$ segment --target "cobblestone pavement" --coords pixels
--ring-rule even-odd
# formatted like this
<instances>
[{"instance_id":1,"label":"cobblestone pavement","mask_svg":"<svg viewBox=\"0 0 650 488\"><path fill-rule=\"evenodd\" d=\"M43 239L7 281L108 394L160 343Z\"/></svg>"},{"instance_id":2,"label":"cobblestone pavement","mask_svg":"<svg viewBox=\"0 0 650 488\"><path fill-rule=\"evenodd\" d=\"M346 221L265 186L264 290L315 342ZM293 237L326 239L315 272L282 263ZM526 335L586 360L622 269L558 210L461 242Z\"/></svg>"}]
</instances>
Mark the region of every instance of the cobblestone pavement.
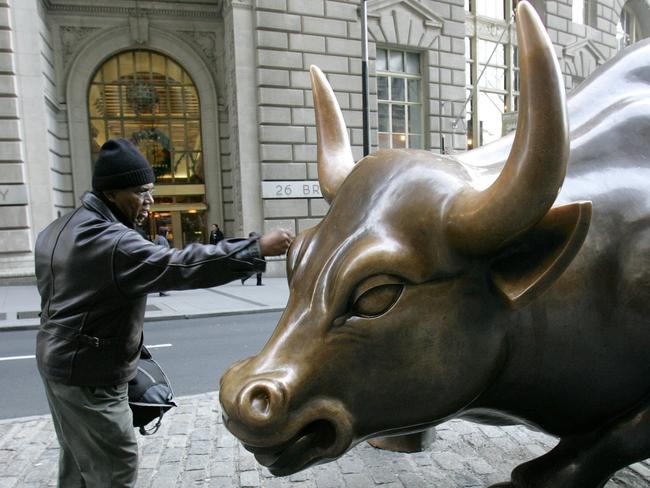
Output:
<instances>
[{"instance_id":1,"label":"cobblestone pavement","mask_svg":"<svg viewBox=\"0 0 650 488\"><path fill-rule=\"evenodd\" d=\"M496 428L455 420L438 427L436 440L428 451L415 454L400 454L377 450L363 442L337 461L312 468L285 478L275 478L257 464L254 458L227 432L222 423L217 392L178 398L180 406L166 415L159 433L149 437L140 437L140 469L138 487L146 488L189 487L233 488L238 487L291 488L478 488L509 479L509 473L515 465L542 454L557 443L554 439L521 427ZM58 447L52 425L47 415L0 421L0 488L35 488L55 486ZM605 488L650 488L650 464L646 461L621 471L607 484Z\"/></svg>"}]
</instances>

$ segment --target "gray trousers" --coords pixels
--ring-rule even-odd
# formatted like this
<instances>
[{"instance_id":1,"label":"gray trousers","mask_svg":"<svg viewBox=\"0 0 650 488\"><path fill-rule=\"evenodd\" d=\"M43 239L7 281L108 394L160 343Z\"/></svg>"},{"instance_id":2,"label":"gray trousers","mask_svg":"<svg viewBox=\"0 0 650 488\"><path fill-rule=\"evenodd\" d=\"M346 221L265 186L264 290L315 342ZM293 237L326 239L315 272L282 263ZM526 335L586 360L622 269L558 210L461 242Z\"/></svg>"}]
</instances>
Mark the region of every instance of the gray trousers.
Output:
<instances>
[{"instance_id":1,"label":"gray trousers","mask_svg":"<svg viewBox=\"0 0 650 488\"><path fill-rule=\"evenodd\" d=\"M60 447L58 484L59 488L126 488L135 486L137 475L138 446L135 431L132 425L132 415L128 402L128 384L104 387L85 387L65 385L43 378L46 393Z\"/></svg>"}]
</instances>

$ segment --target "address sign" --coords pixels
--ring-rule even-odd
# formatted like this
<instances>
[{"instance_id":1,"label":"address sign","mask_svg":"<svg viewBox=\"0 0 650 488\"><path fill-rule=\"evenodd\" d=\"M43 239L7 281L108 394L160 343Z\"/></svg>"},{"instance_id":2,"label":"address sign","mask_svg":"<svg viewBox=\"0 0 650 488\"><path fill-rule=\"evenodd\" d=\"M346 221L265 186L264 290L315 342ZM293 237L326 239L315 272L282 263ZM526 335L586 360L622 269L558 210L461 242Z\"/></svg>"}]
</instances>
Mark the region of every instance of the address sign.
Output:
<instances>
[{"instance_id":1,"label":"address sign","mask_svg":"<svg viewBox=\"0 0 650 488\"><path fill-rule=\"evenodd\" d=\"M266 181L262 182L262 197L267 199L290 198L321 198L322 196L318 181L305 180L303 181Z\"/></svg>"}]
</instances>

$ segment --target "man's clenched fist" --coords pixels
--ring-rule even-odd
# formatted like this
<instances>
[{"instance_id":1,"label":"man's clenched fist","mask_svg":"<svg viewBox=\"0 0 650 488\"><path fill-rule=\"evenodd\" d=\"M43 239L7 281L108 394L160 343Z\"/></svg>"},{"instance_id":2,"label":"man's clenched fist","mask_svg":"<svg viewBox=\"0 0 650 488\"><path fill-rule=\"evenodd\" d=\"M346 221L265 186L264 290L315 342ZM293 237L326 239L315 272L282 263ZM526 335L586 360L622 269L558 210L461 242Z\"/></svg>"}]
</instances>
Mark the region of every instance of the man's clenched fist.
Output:
<instances>
[{"instance_id":1,"label":"man's clenched fist","mask_svg":"<svg viewBox=\"0 0 650 488\"><path fill-rule=\"evenodd\" d=\"M279 229L266 234L259 239L259 244L262 256L277 256L285 254L291 243L294 237L291 233L285 230Z\"/></svg>"}]
</instances>

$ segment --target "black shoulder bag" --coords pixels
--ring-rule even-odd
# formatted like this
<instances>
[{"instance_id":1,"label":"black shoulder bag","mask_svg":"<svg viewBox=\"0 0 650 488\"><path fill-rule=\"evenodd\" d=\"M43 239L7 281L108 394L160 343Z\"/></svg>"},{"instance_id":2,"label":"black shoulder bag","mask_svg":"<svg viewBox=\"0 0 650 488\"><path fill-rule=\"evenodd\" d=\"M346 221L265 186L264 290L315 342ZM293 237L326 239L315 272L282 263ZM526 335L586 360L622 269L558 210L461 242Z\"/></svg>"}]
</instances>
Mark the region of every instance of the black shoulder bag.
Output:
<instances>
[{"instance_id":1,"label":"black shoulder bag","mask_svg":"<svg viewBox=\"0 0 650 488\"><path fill-rule=\"evenodd\" d=\"M129 405L133 414L133 427L138 427L141 435L152 435L159 429L164 413L176 405L173 400L174 395L168 379L157 362L153 360L151 354L143 345L136 375L128 384L128 395ZM148 431L145 426L157 418L157 423Z\"/></svg>"}]
</instances>

